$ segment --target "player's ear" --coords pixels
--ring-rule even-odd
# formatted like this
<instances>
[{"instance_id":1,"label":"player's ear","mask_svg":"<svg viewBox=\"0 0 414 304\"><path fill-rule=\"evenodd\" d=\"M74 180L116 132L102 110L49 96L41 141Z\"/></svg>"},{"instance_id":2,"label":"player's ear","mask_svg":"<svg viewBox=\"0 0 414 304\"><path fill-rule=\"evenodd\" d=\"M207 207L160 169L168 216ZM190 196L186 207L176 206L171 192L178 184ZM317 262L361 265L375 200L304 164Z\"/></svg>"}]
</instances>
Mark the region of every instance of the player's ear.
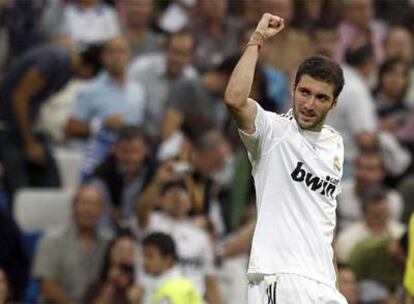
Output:
<instances>
[{"instance_id":1,"label":"player's ear","mask_svg":"<svg viewBox=\"0 0 414 304\"><path fill-rule=\"evenodd\" d=\"M330 108L330 109L334 109L336 107L337 103L337 98L334 98L334 99Z\"/></svg>"}]
</instances>

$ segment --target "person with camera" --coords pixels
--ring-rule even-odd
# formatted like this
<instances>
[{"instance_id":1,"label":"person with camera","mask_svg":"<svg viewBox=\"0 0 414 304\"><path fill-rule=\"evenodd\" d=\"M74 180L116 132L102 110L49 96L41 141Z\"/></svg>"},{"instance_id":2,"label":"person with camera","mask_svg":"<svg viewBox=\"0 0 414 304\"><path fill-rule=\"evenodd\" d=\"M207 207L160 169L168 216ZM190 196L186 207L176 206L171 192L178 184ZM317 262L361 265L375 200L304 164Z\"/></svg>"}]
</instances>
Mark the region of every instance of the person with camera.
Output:
<instances>
[{"instance_id":1,"label":"person with camera","mask_svg":"<svg viewBox=\"0 0 414 304\"><path fill-rule=\"evenodd\" d=\"M97 281L90 285L84 297L84 302L96 304L101 303L117 303L121 304L126 303L138 303L143 293L143 289L139 286L133 287L135 270L135 241L131 233L122 233L109 244L101 270L100 277Z\"/></svg>"},{"instance_id":2,"label":"person with camera","mask_svg":"<svg viewBox=\"0 0 414 304\"><path fill-rule=\"evenodd\" d=\"M154 178L150 184L137 201L137 222L134 226L138 234L142 236L152 232L161 232L169 234L175 241L177 248L178 262L183 272L184 276L192 281L200 294L204 295L205 299L208 303L221 303L220 299L213 260L213 250L207 232L195 224L193 220L188 216L193 204L188 188L182 176L179 172L181 168L175 161L167 161L160 166ZM155 211L156 207L160 207L161 211Z\"/></svg>"}]
</instances>

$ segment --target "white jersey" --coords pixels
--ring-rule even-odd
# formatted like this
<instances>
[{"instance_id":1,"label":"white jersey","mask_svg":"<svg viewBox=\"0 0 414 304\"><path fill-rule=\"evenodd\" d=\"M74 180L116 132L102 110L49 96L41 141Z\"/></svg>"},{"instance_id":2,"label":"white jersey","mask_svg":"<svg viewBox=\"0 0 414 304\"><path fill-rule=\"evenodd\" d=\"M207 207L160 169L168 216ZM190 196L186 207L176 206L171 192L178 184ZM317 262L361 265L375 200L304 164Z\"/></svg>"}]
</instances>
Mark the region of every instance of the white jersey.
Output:
<instances>
[{"instance_id":1,"label":"white jersey","mask_svg":"<svg viewBox=\"0 0 414 304\"><path fill-rule=\"evenodd\" d=\"M256 191L258 215L251 251L248 272L266 274L289 273L302 275L335 287L335 271L333 261L332 241L336 222L336 197L340 190L340 180L342 175L343 153L343 142L341 136L326 124L319 133L301 130L291 112L281 115L265 111L257 104L258 111L255 122L255 131L252 135L239 130L241 137L248 151L249 158L252 164L252 174L254 178Z\"/></svg>"},{"instance_id":2,"label":"white jersey","mask_svg":"<svg viewBox=\"0 0 414 304\"><path fill-rule=\"evenodd\" d=\"M205 282L205 277L207 276L214 275L214 265L213 250L206 232L187 220L177 221L161 212L155 212L151 215L147 231L150 232L161 232L169 234L174 240L176 245L179 264L182 270L182 274L193 282L200 294L204 294L206 289Z\"/></svg>"}]
</instances>

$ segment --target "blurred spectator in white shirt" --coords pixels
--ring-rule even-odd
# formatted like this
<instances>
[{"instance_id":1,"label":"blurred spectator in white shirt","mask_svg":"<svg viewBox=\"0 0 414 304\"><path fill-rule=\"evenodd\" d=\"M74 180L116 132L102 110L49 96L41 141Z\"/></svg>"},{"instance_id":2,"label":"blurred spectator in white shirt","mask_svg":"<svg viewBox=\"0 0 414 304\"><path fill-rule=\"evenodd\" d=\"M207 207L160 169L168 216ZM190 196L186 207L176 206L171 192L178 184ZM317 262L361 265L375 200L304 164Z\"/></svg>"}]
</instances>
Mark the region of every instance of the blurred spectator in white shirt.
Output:
<instances>
[{"instance_id":1,"label":"blurred spectator in white shirt","mask_svg":"<svg viewBox=\"0 0 414 304\"><path fill-rule=\"evenodd\" d=\"M336 243L336 248L338 256L338 260L343 263L347 263L350 257L350 254L357 244L371 236L387 236L395 240L400 238L405 231L404 225L400 223L390 219L389 204L386 192L382 187L375 187L365 191L362 198L363 220L360 221L353 224L339 233Z\"/></svg>"},{"instance_id":2,"label":"blurred spectator in white shirt","mask_svg":"<svg viewBox=\"0 0 414 304\"><path fill-rule=\"evenodd\" d=\"M117 1L118 10L119 10L123 25L123 31L130 43L133 57L144 54L161 51L164 41L163 37L159 34L155 33L151 28L151 23L153 16L154 4L154 0L128 0L126 1Z\"/></svg>"},{"instance_id":3,"label":"blurred spectator in white shirt","mask_svg":"<svg viewBox=\"0 0 414 304\"><path fill-rule=\"evenodd\" d=\"M384 166L379 153L375 151L361 152L356 158L354 165L354 176L353 180L347 180L342 183L342 191L338 196L338 218L340 229L345 228L356 222L361 220L363 216L361 197L365 190L373 187L383 185L384 179L386 174ZM390 218L397 221L401 220L404 204L400 195L397 191L391 189L386 191L387 201L389 205Z\"/></svg>"},{"instance_id":4,"label":"blurred spectator in white shirt","mask_svg":"<svg viewBox=\"0 0 414 304\"><path fill-rule=\"evenodd\" d=\"M371 95L370 89L368 85L368 81L375 72L376 68L373 51L369 45L365 45L347 53L348 65L343 66L345 84L336 106L325 122L343 135L345 149L344 170L344 178L351 178L352 165L353 161L358 152L357 141L365 139L358 139L361 135L367 133L373 136L377 127L377 120L374 101Z\"/></svg>"},{"instance_id":5,"label":"blurred spectator in white shirt","mask_svg":"<svg viewBox=\"0 0 414 304\"><path fill-rule=\"evenodd\" d=\"M80 46L99 43L103 42L120 34L120 29L118 19L115 10L111 7L105 4L100 0L78 0L65 5L59 30L59 34L69 36Z\"/></svg>"},{"instance_id":6,"label":"blurred spectator in white shirt","mask_svg":"<svg viewBox=\"0 0 414 304\"><path fill-rule=\"evenodd\" d=\"M156 134L160 133L166 105L169 97L171 86L176 82L183 79L192 79L198 77L198 72L191 64L193 59L194 47L194 38L190 32L179 32L170 35L167 42L166 51L139 56L133 61L129 70L130 77L145 86L148 98L146 114L145 119L147 127Z\"/></svg>"}]
</instances>

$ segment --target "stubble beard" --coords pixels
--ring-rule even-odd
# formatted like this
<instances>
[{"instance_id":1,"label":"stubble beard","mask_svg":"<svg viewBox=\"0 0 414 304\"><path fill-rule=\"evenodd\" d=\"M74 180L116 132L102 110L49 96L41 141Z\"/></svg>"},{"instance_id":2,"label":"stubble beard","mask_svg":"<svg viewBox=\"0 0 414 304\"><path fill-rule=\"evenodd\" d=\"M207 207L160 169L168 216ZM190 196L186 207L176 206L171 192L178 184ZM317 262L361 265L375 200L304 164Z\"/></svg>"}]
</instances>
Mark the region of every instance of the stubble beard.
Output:
<instances>
[{"instance_id":1,"label":"stubble beard","mask_svg":"<svg viewBox=\"0 0 414 304\"><path fill-rule=\"evenodd\" d=\"M299 126L302 130L311 131L319 131L317 130L312 130L316 127L320 126L319 130L321 129L326 117L328 113L328 112L325 113L320 115L316 114L317 116L315 121L310 125L304 125L300 122L299 117L300 114L298 109L296 107L295 103L293 103L293 114L295 119Z\"/></svg>"}]
</instances>

